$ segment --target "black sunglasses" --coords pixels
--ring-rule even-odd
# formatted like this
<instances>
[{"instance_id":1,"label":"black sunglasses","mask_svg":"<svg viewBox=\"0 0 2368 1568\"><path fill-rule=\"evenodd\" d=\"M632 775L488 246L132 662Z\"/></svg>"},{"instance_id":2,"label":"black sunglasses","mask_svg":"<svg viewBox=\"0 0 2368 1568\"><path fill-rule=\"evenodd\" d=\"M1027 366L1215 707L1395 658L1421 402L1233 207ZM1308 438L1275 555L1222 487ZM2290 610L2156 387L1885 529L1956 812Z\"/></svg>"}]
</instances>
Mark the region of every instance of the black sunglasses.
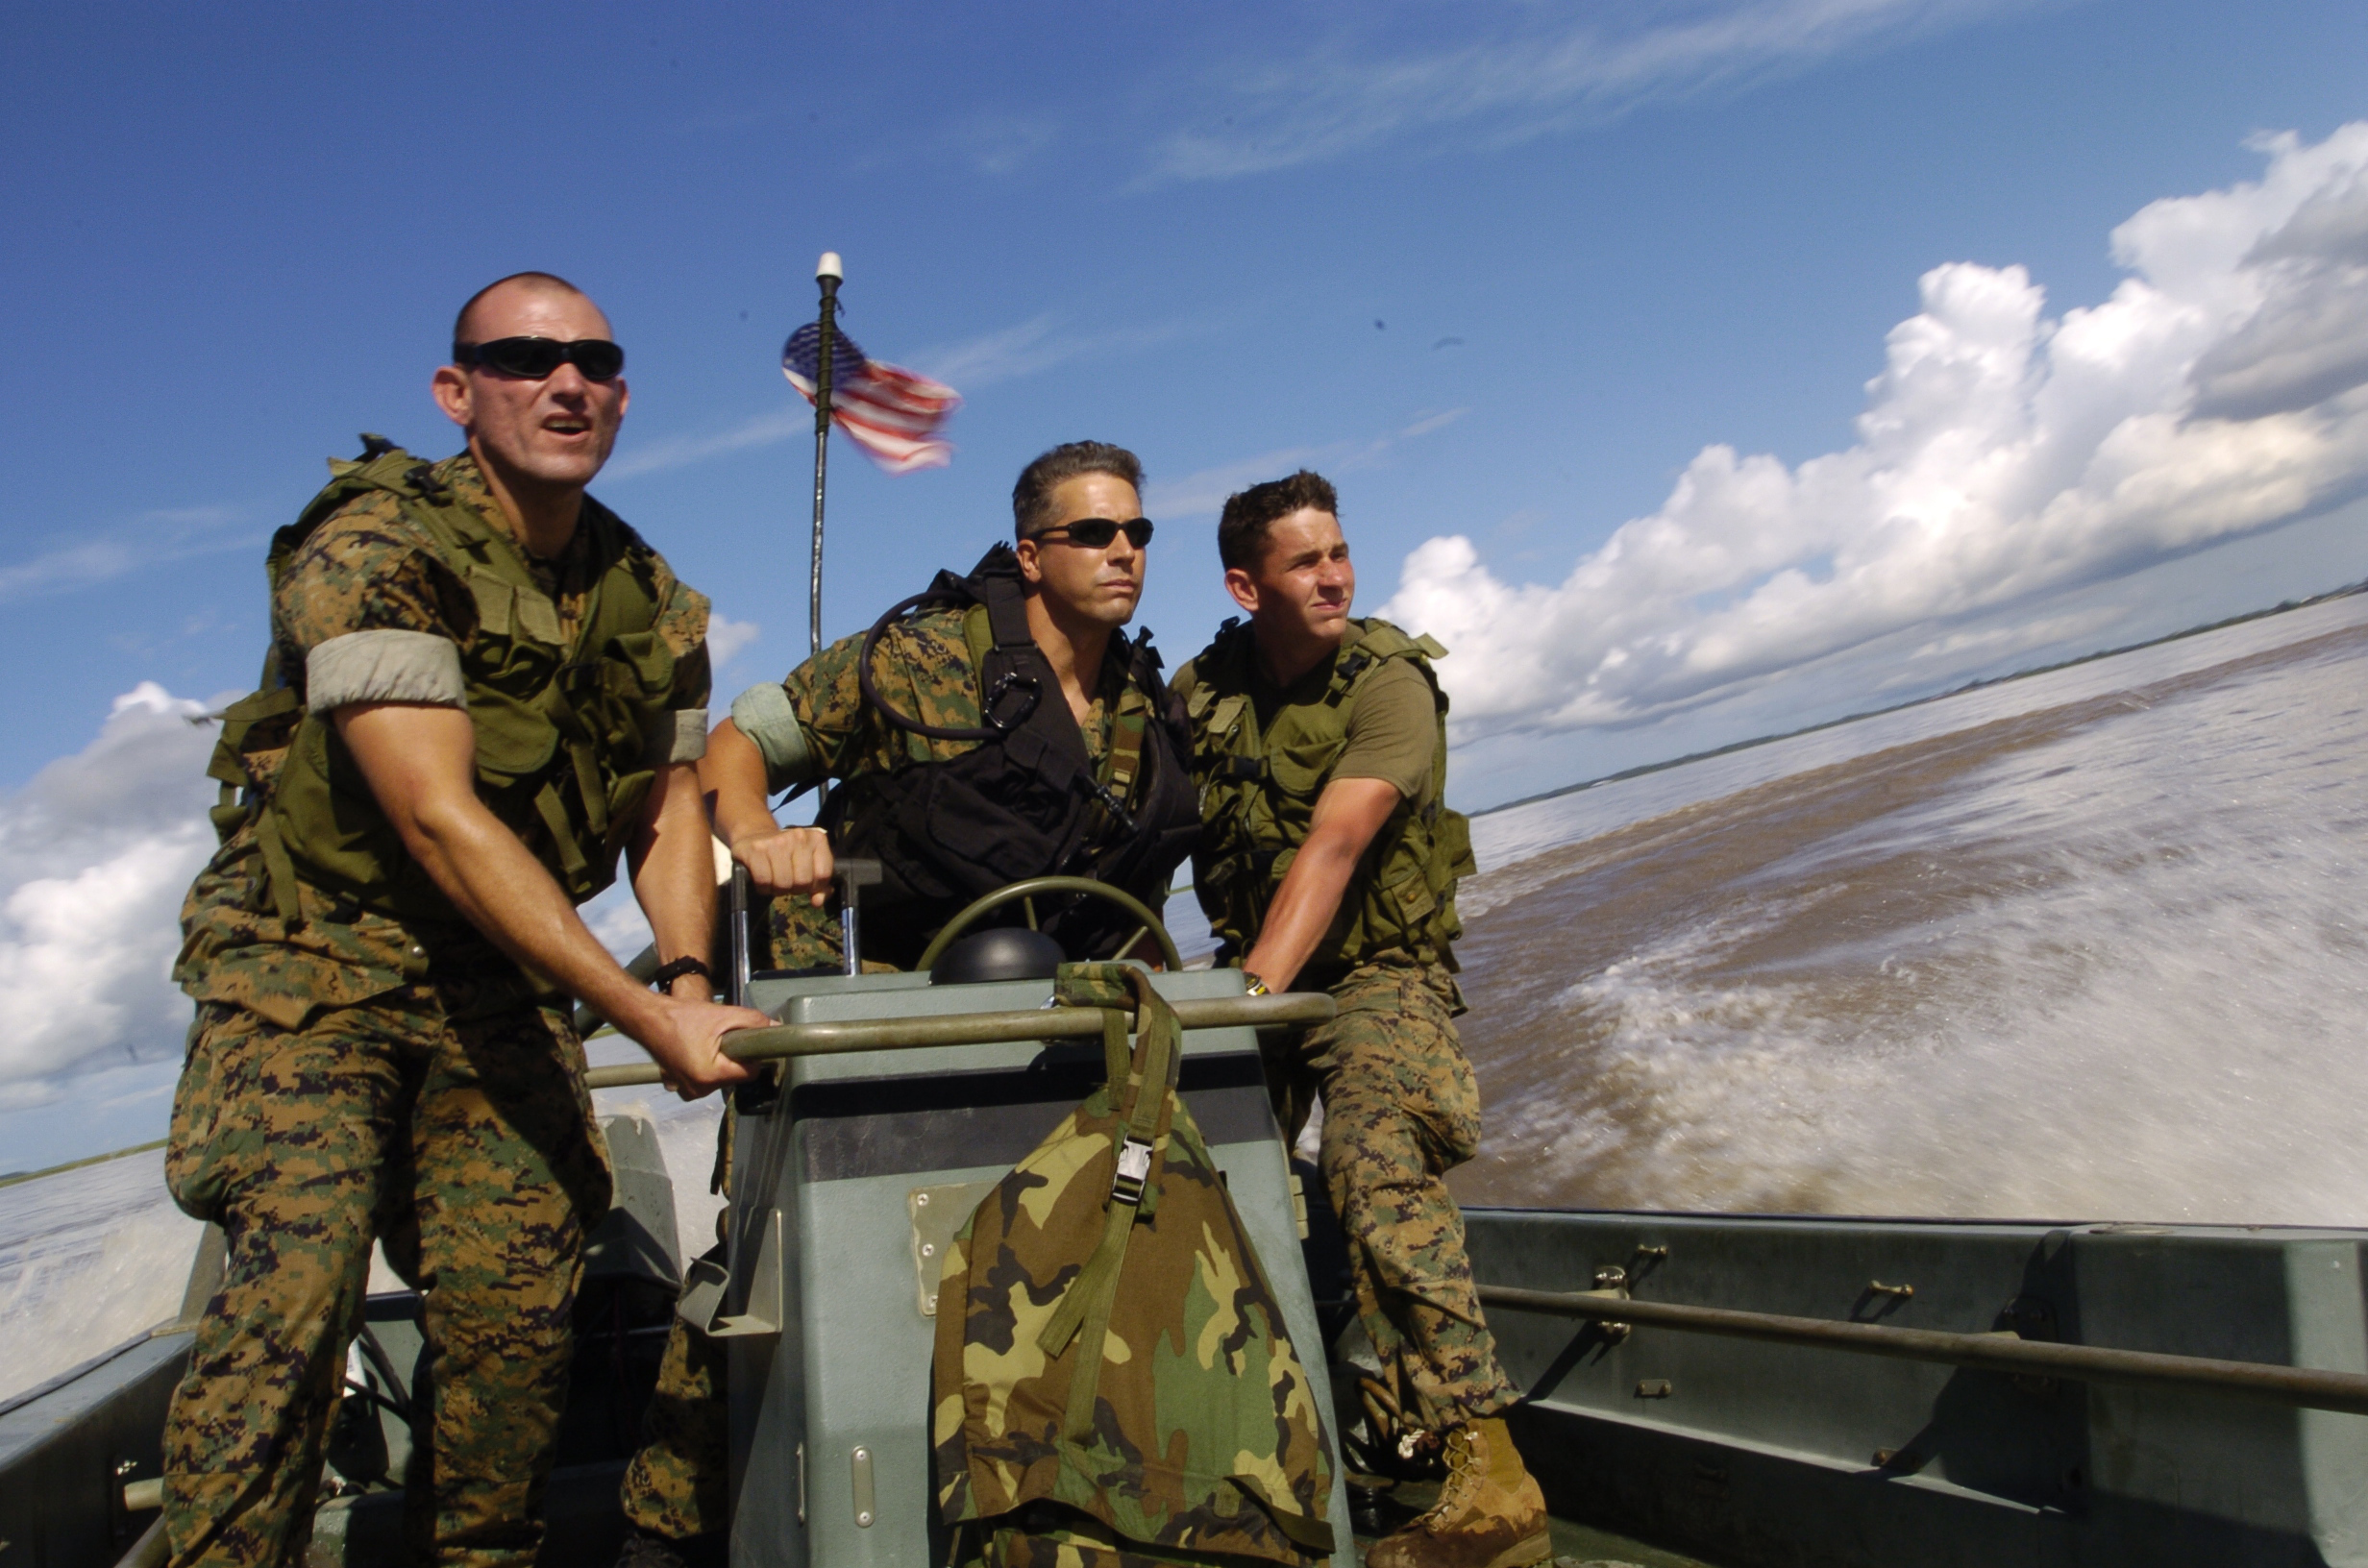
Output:
<instances>
[{"instance_id":1,"label":"black sunglasses","mask_svg":"<svg viewBox=\"0 0 2368 1568\"><path fill-rule=\"evenodd\" d=\"M1105 549L1122 530L1132 546L1139 550L1147 547L1153 535L1154 526L1147 517L1138 517L1123 523L1102 518L1090 518L1047 528L1030 537L1039 541L1064 536L1071 542L1089 549Z\"/></svg>"},{"instance_id":2,"label":"black sunglasses","mask_svg":"<svg viewBox=\"0 0 2368 1568\"><path fill-rule=\"evenodd\" d=\"M614 380L624 369L625 353L617 343L604 339L557 340L535 336L512 336L479 344L455 341L452 357L457 365L485 367L507 376L536 380L548 379L564 363L574 363L586 380L600 383Z\"/></svg>"}]
</instances>

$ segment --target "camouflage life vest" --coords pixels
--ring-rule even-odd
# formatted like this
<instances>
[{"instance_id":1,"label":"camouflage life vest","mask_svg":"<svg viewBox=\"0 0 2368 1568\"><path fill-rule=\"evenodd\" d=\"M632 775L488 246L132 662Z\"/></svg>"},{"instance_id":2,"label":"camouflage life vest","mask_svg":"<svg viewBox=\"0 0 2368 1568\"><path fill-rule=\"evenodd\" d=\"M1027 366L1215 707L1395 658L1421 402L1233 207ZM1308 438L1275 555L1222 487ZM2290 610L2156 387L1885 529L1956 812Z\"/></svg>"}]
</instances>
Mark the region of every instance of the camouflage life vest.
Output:
<instances>
[{"instance_id":1,"label":"camouflage life vest","mask_svg":"<svg viewBox=\"0 0 2368 1568\"><path fill-rule=\"evenodd\" d=\"M1180 1037L1174 1015L1134 965L1066 965L1055 989L1059 1003L1104 1006L1107 1081L987 1195L948 1252L938 1300L964 1308L936 1314L931 1433L942 1518L964 1531L964 1558L995 1568L1109 1568L1134 1561L1261 1562L1309 1568L1332 1551L1330 1454L1309 1380L1286 1334L1271 1287L1194 1121L1175 1094ZM1137 1044L1130 1057L1122 1000L1136 1001Z\"/></svg>"},{"instance_id":2,"label":"camouflage life vest","mask_svg":"<svg viewBox=\"0 0 2368 1568\"><path fill-rule=\"evenodd\" d=\"M1433 694L1439 723L1431 783L1419 799L1401 801L1369 847L1336 919L1306 965L1312 976L1337 972L1393 948L1454 968L1451 942L1461 934L1452 900L1458 878L1475 873L1467 820L1441 799L1446 766L1445 717L1449 704L1429 663L1446 650L1427 635L1417 640L1378 618L1351 623L1362 634L1335 657L1331 677L1319 700L1283 704L1263 732L1252 689L1259 675L1251 628L1229 619L1213 643L1177 677L1192 731L1204 830L1194 857L1196 893L1228 956L1239 958L1253 946L1268 909L1309 832L1316 803L1347 742L1349 721L1361 684L1388 661L1404 659L1421 672Z\"/></svg>"},{"instance_id":3,"label":"camouflage life vest","mask_svg":"<svg viewBox=\"0 0 2368 1568\"><path fill-rule=\"evenodd\" d=\"M1099 768L1088 754L1082 734L1028 627L1020 565L1010 546L998 543L965 577L941 571L928 589L890 608L867 634L857 667L865 703L893 727L916 736L973 744L954 757L857 773L830 796L818 820L843 855L878 858L884 883L864 897L865 933L880 955L907 964L966 903L1014 881L1052 874L1083 875L1119 887L1156 908L1199 831L1183 717L1160 674L1160 658L1147 634L1116 643L1128 674ZM888 626L919 610L962 607L965 642L978 684L979 726L957 728L924 723L883 699L874 676L874 650ZM1077 957L1109 956L1124 944L1136 922L1101 899L1046 899L1042 928Z\"/></svg>"},{"instance_id":4,"label":"camouflage life vest","mask_svg":"<svg viewBox=\"0 0 2368 1568\"><path fill-rule=\"evenodd\" d=\"M475 729L478 794L580 904L606 887L654 775L648 738L666 723L676 658L653 629L658 607L649 547L614 514L586 495L579 527L590 530L593 581L574 646L563 643L558 610L536 583L516 544L455 497L426 462L372 435L359 460L332 462L333 481L274 536L265 564L275 595L304 542L339 508L377 490L391 494L471 592L479 609L479 634L459 654L468 714ZM308 713L282 669L275 641L257 691L229 707L208 774L223 785L212 821L224 842L251 823L262 857L267 907L291 924L302 918L296 884L308 883L338 903L393 917L457 920L459 915L404 846L328 715Z\"/></svg>"}]
</instances>

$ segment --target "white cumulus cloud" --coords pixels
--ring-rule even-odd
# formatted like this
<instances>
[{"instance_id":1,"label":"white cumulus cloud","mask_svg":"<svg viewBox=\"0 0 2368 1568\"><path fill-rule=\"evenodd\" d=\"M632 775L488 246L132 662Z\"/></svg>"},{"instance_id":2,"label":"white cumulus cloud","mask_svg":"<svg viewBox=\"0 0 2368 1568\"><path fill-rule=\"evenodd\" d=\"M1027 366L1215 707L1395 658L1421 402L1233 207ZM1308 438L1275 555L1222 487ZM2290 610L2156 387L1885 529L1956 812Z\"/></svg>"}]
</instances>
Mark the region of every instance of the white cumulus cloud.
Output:
<instances>
[{"instance_id":1,"label":"white cumulus cloud","mask_svg":"<svg viewBox=\"0 0 2368 1568\"><path fill-rule=\"evenodd\" d=\"M710 618L706 639L711 665L720 670L756 641L761 632L761 625L749 621L735 621L715 612Z\"/></svg>"},{"instance_id":2,"label":"white cumulus cloud","mask_svg":"<svg viewBox=\"0 0 2368 1568\"><path fill-rule=\"evenodd\" d=\"M1456 654L1442 670L1455 699L1459 737L1632 724L1736 696L1821 659L1927 660L1934 685L1981 662L1997 638L1955 629L2009 613L2035 618L2051 596L2324 511L2368 489L2368 121L2306 146L2290 135L2261 139L2261 180L2149 205L2113 232L2114 257L2129 275L2104 304L2049 316L2043 292L2020 266L1939 265L1921 279L1922 311L1893 329L1851 446L1797 465L1712 445L1695 456L1657 513L1626 523L1557 584L1519 585L1497 577L1467 536L1433 537L1407 557L1396 595L1379 613L1439 636Z\"/></svg>"},{"instance_id":3,"label":"white cumulus cloud","mask_svg":"<svg viewBox=\"0 0 2368 1568\"><path fill-rule=\"evenodd\" d=\"M189 1017L188 1003L167 978L179 942L176 914L187 885L213 846L213 834L204 814L215 787L202 775L216 730L192 722L205 708L147 681L117 699L98 737L81 752L52 762L15 794L0 798L0 999L8 1024L0 1034L0 1104L28 1103L55 1091L55 1079L80 1070L177 1054Z\"/></svg>"}]
</instances>

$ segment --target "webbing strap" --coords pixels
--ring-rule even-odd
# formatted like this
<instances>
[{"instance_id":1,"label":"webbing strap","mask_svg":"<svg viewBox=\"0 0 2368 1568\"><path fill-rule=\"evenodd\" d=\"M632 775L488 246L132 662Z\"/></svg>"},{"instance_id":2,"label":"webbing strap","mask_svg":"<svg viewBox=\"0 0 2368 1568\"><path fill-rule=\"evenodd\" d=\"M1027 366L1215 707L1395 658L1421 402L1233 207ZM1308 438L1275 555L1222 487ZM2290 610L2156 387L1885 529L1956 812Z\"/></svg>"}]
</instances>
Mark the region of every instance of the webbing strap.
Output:
<instances>
[{"instance_id":1,"label":"webbing strap","mask_svg":"<svg viewBox=\"0 0 2368 1568\"><path fill-rule=\"evenodd\" d=\"M535 796L535 807L560 856L565 873L572 878L583 871L589 864L567 820L565 809L553 783L546 781Z\"/></svg>"},{"instance_id":2,"label":"webbing strap","mask_svg":"<svg viewBox=\"0 0 2368 1568\"><path fill-rule=\"evenodd\" d=\"M1109 789L1122 802L1132 798L1134 784L1141 771L1147 718L1143 712L1120 714L1113 723L1111 741L1107 760Z\"/></svg>"},{"instance_id":3,"label":"webbing strap","mask_svg":"<svg viewBox=\"0 0 2368 1568\"><path fill-rule=\"evenodd\" d=\"M1081 1302L1077 1355L1073 1366L1063 1430L1074 1440L1091 1434L1110 1322L1136 1218L1149 1215L1156 1202L1161 1144L1171 1127L1174 1104L1173 1084L1180 1037L1172 1012L1152 992L1147 977L1138 970L1140 1077L1131 1080L1136 1098L1120 1144L1102 1244L1064 1299L1055 1319L1068 1314L1071 1301ZM1130 1185L1139 1197L1133 1202L1125 1197ZM1039 1343L1054 1336L1051 1324Z\"/></svg>"},{"instance_id":4,"label":"webbing strap","mask_svg":"<svg viewBox=\"0 0 2368 1568\"><path fill-rule=\"evenodd\" d=\"M1096 1251L1073 1282L1038 1339L1047 1356L1058 1356L1073 1337L1079 1337L1078 1358L1072 1375L1068 1426L1073 1433L1090 1428L1095 1391L1110 1317L1135 1221L1155 1210L1162 1141L1172 1127L1180 1036L1174 1014L1153 989L1147 973L1126 965L1127 983L1137 998L1135 1061L1124 1082L1130 1097L1114 1137L1113 1188L1106 1200L1105 1229ZM1124 1015L1113 1009L1104 1014L1105 1056L1115 1062L1122 1047L1111 1041L1113 1031L1123 1041Z\"/></svg>"},{"instance_id":5,"label":"webbing strap","mask_svg":"<svg viewBox=\"0 0 2368 1568\"><path fill-rule=\"evenodd\" d=\"M604 840L610 828L607 795L603 785L596 752L588 740L573 739L567 743L579 796L584 808L587 830L595 840ZM583 859L580 851L575 858L580 861Z\"/></svg>"},{"instance_id":6,"label":"webbing strap","mask_svg":"<svg viewBox=\"0 0 2368 1568\"><path fill-rule=\"evenodd\" d=\"M1027 622L1024 591L1016 580L999 575L981 576L978 580L996 649L1035 651L1034 640Z\"/></svg>"},{"instance_id":7,"label":"webbing strap","mask_svg":"<svg viewBox=\"0 0 2368 1568\"><path fill-rule=\"evenodd\" d=\"M275 812L266 809L259 814L258 825L258 843L262 854L269 895L278 917L284 925L293 926L301 923L301 910L293 863L285 845Z\"/></svg>"}]
</instances>

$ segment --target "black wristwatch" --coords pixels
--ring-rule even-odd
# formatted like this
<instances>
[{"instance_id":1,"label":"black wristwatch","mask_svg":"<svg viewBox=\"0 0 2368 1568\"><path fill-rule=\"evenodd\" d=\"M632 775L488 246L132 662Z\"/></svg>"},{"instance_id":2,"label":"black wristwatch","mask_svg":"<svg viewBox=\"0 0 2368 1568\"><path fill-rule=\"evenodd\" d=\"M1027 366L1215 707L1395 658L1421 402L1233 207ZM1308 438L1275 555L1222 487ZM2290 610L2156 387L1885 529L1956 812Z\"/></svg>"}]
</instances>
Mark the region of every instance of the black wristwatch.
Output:
<instances>
[{"instance_id":1,"label":"black wristwatch","mask_svg":"<svg viewBox=\"0 0 2368 1568\"><path fill-rule=\"evenodd\" d=\"M710 992L713 989L713 974L707 963L694 956L684 956L671 961L660 967L652 976L651 985L661 992L670 990L672 982L685 975L697 974L708 982Z\"/></svg>"}]
</instances>

